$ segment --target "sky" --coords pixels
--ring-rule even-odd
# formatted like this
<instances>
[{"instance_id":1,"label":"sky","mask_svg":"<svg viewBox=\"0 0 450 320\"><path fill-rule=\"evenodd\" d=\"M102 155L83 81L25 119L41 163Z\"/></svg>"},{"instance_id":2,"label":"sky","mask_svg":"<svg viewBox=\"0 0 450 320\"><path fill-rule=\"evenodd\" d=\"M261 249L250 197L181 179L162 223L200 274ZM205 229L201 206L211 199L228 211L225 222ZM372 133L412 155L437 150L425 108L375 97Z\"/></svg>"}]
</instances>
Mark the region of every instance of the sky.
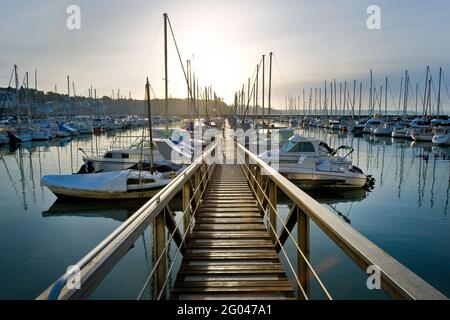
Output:
<instances>
[{"instance_id":1,"label":"sky","mask_svg":"<svg viewBox=\"0 0 450 320\"><path fill-rule=\"evenodd\" d=\"M0 86L8 86L13 64L19 65L19 79L23 78L26 71L32 73L38 68L38 85L40 90L53 90L56 84L59 92L67 92L66 75L70 76L75 83L77 95L88 95L88 89L91 85L96 88L99 96L111 96L113 90L138 98L144 97L145 76L149 78L157 98L164 98L163 12L169 15L183 62L190 58L201 86L212 85L215 92L228 103L232 103L234 94L254 73L256 65L264 54L274 53L273 68L273 107L283 107L286 95L298 96L303 89L323 87L324 80L351 81L365 81L364 88L368 87L369 69L373 69L377 86L388 76L394 95L399 91L401 78L408 68L412 83L419 82L423 88L426 67L430 65L433 81L437 82L439 67L443 67L444 74L450 86L450 43L448 33L450 29L450 1L444 0L341 0L224 0L207 1L203 0L57 0L0 0ZM169 45L169 94L173 97L186 97L187 91L177 54L172 41ZM368 6L375 4L381 8L381 30L368 30L366 23ZM81 10L81 30L70 30L66 27L67 9L71 5L78 5ZM34 87L34 79L30 75L30 86Z\"/></svg>"}]
</instances>

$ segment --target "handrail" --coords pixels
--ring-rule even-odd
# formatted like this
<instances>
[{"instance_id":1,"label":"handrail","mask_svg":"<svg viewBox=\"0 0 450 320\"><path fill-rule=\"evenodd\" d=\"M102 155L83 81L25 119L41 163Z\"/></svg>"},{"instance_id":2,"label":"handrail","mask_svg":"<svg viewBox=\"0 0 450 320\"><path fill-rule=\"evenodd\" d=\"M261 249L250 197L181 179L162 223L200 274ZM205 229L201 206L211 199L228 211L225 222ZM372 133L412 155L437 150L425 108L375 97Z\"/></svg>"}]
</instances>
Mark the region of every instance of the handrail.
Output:
<instances>
[{"instance_id":1,"label":"handrail","mask_svg":"<svg viewBox=\"0 0 450 320\"><path fill-rule=\"evenodd\" d=\"M268 205L273 211L276 215L277 219L281 222L283 227L286 231L288 235L292 240L295 246L297 251L302 257L308 267L324 293L329 300L332 300L332 298L325 286L305 255L303 251L302 251L284 222L279 215L277 209L270 201L270 200L254 176L251 174L250 169L246 163L245 163L244 159L240 158L242 162L241 166L245 167L245 169L248 173L254 180L256 184L261 191L263 196L267 201ZM281 249L285 256L291 269L293 269L292 264L284 249L283 245L280 240L278 236L276 228L271 223L270 219L267 219L268 223L270 227L273 232L276 239L279 244ZM297 276L296 272L292 270L296 279L297 283L306 299L309 299ZM264 210L262 201L256 197L258 205ZM256 191L251 183L250 184L253 193L256 195Z\"/></svg>"},{"instance_id":2,"label":"handrail","mask_svg":"<svg viewBox=\"0 0 450 320\"><path fill-rule=\"evenodd\" d=\"M101 281L109 270L115 265L147 227L161 212L168 204L173 197L180 191L184 183L189 180L209 155L217 148L217 142L215 142L207 147L202 155L197 159L182 173L176 177L165 187L154 196L149 201L77 263L74 265L80 269L81 285L81 290L67 288L66 282L68 278L66 274L62 276L36 299L41 300L46 300L50 298L49 295L55 285L61 286L61 281L65 281L58 293L53 292L52 297L58 299L77 299L85 297L89 295Z\"/></svg>"},{"instance_id":3,"label":"handrail","mask_svg":"<svg viewBox=\"0 0 450 320\"><path fill-rule=\"evenodd\" d=\"M152 269L149 275L144 283L144 285L139 294L137 300L141 299L144 293L160 263L165 256L170 244L170 242L173 238L174 235L183 221L183 218L190 209L189 208L194 200L197 196L197 193L200 189L206 177L208 177L206 183L208 183L212 172L215 165L210 166L201 179L199 184L194 191L192 196L189 201L186 208L183 210L182 215L173 231L167 240L167 243L157 260L156 260ZM183 244L185 240L192 223L197 212L201 201L201 197L204 193L206 189L203 189L200 195L199 200L195 202L195 207L194 211L191 216L189 224L184 231L181 243L177 250L173 263L167 274L161 293L158 293L158 301L160 296L163 291L169 277L172 269L180 251L180 249Z\"/></svg>"},{"instance_id":4,"label":"handrail","mask_svg":"<svg viewBox=\"0 0 450 320\"><path fill-rule=\"evenodd\" d=\"M257 165L264 173L297 206L359 266L365 271L368 266L377 266L381 274L381 285L384 290L395 298L412 299L416 300L439 299L448 299L448 298L365 237L360 233L344 222L329 210L299 188L239 143L237 143L237 149L244 153L248 158L251 164Z\"/></svg>"}]
</instances>

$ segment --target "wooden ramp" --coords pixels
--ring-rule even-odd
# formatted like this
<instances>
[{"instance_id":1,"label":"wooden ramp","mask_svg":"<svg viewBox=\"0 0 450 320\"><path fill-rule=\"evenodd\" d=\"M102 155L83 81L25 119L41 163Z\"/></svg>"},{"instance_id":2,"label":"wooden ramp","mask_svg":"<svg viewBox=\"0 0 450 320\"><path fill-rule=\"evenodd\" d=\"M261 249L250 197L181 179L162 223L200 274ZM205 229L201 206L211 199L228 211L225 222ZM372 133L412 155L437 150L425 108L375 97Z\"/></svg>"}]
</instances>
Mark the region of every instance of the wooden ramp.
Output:
<instances>
[{"instance_id":1,"label":"wooden ramp","mask_svg":"<svg viewBox=\"0 0 450 320\"><path fill-rule=\"evenodd\" d=\"M187 243L187 248L174 286L171 294L173 299L281 299L293 297L293 290L287 278L283 267L280 262L274 246L269 237L268 232L258 209L257 202L239 165L217 165L211 181L204 195L193 231Z\"/></svg>"}]
</instances>

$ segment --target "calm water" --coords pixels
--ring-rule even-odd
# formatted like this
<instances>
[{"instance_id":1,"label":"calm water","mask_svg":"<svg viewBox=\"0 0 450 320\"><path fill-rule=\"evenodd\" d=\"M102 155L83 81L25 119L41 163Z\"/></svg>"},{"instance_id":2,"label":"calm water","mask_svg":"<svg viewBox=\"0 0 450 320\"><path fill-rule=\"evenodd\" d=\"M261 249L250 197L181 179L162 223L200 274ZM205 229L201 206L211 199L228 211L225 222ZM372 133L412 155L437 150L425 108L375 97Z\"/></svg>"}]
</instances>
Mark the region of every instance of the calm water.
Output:
<instances>
[{"instance_id":1,"label":"calm water","mask_svg":"<svg viewBox=\"0 0 450 320\"><path fill-rule=\"evenodd\" d=\"M31 143L16 149L2 146L0 162L0 244L0 299L33 299L64 272L68 265L75 263L131 215L140 205L134 201L109 204L103 202L61 203L46 189L40 186L40 176L48 174L68 174L77 170L82 165L80 148L89 153L97 153L120 142L128 144L141 132L137 130L95 137L85 137L41 143ZM450 223L448 219L450 164L450 149L437 147L426 143L415 144L408 141L394 141L390 138L329 134L322 130L306 130L299 133L324 140L334 147L344 144L354 146L353 160L365 173L372 174L376 179L375 189L369 193L362 190L340 193L316 191L313 195L348 223L398 260L445 294L450 297ZM313 223L311 229L311 261L334 298L387 298L382 292L366 289L367 276L328 239ZM135 299L146 276L152 268L152 250L151 233L149 228L92 295L92 299ZM323 298L316 284L311 280L311 293L314 298ZM288 211L288 203L281 198L279 208L284 217ZM291 242L285 245L291 258L295 257ZM171 206L174 211L180 210L179 198ZM171 246L172 258L176 247Z\"/></svg>"}]
</instances>

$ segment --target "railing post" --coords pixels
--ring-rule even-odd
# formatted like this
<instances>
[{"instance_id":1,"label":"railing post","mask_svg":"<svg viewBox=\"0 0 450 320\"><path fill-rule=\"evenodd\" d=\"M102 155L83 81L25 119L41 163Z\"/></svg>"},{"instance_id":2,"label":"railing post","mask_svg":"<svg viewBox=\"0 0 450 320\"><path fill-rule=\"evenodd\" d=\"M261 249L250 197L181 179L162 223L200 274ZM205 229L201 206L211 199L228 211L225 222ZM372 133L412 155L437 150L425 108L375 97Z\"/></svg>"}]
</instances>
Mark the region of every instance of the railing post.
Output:
<instances>
[{"instance_id":1,"label":"railing post","mask_svg":"<svg viewBox=\"0 0 450 320\"><path fill-rule=\"evenodd\" d=\"M233 164L239 164L238 159L238 148L237 137L234 137L234 159Z\"/></svg>"},{"instance_id":2,"label":"railing post","mask_svg":"<svg viewBox=\"0 0 450 320\"><path fill-rule=\"evenodd\" d=\"M202 190L200 183L201 181L201 166L199 166L199 167L196 171L194 177L195 182L194 185L194 190L198 190L195 193L195 201L197 207L199 205L200 197Z\"/></svg>"},{"instance_id":3,"label":"railing post","mask_svg":"<svg viewBox=\"0 0 450 320\"><path fill-rule=\"evenodd\" d=\"M276 237L277 227L276 229L277 221L276 215L277 203L277 187L274 181L268 177L269 181L269 214L268 218L274 230L273 230L269 226L269 230L270 238L275 245L276 241Z\"/></svg>"},{"instance_id":4,"label":"railing post","mask_svg":"<svg viewBox=\"0 0 450 320\"><path fill-rule=\"evenodd\" d=\"M202 191L206 188L207 184L207 179L205 175L206 175L208 168L206 164L206 162L203 162L201 166L202 170L201 171L201 178L203 178L202 187Z\"/></svg>"},{"instance_id":5,"label":"railing post","mask_svg":"<svg viewBox=\"0 0 450 320\"><path fill-rule=\"evenodd\" d=\"M166 254L164 253L164 249L166 245L165 222L165 212L160 212L158 216L155 219L153 226L153 241L154 251L153 249L154 257L154 261L157 261L162 254L164 254L164 256L160 261L157 267L154 284L155 292L155 298L159 295L163 289L163 287L166 277ZM166 298L166 293L165 287L161 296L162 300Z\"/></svg>"},{"instance_id":6,"label":"railing post","mask_svg":"<svg viewBox=\"0 0 450 320\"><path fill-rule=\"evenodd\" d=\"M186 236L186 241L189 237L190 231L188 230L190 227L191 211L190 202L191 198L190 185L188 180L183 186L183 192L182 197L183 205L184 219L183 217L184 228L185 232L187 229Z\"/></svg>"},{"instance_id":7,"label":"railing post","mask_svg":"<svg viewBox=\"0 0 450 320\"><path fill-rule=\"evenodd\" d=\"M261 167L260 168L257 164L256 166L256 176L255 181L256 179L255 185L257 198L262 204L262 189L261 191L262 186L262 182Z\"/></svg>"},{"instance_id":8,"label":"railing post","mask_svg":"<svg viewBox=\"0 0 450 320\"><path fill-rule=\"evenodd\" d=\"M310 245L310 225L308 216L299 208L297 206L297 239L298 245L300 249L308 260L310 255L309 249ZM309 295L309 271L306 262L298 252L297 255L297 274L301 284L303 288L307 295ZM299 292L299 297L303 299L301 292Z\"/></svg>"}]
</instances>

